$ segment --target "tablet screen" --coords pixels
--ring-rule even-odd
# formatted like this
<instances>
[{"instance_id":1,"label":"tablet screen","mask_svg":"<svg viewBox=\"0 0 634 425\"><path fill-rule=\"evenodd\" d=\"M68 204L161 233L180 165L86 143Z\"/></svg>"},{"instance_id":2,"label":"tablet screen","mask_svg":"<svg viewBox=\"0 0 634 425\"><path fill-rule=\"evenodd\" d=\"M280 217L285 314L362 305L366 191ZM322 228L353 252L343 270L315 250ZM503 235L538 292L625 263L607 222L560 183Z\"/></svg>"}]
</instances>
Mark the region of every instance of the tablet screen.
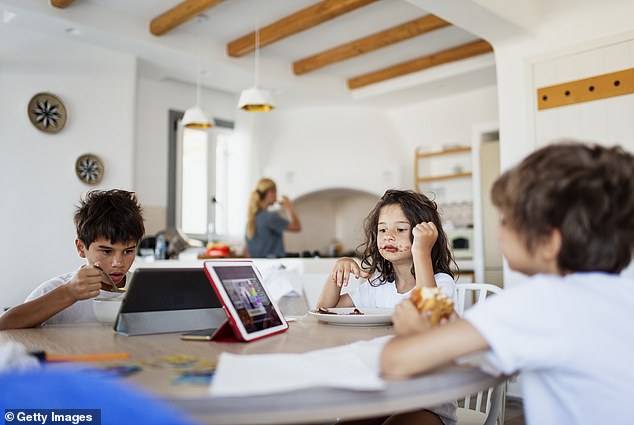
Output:
<instances>
[{"instance_id":1,"label":"tablet screen","mask_svg":"<svg viewBox=\"0 0 634 425\"><path fill-rule=\"evenodd\" d=\"M282 321L279 316L274 306L263 287L253 267L249 265L238 265L234 266L212 266L228 296L242 324L247 332L251 333L282 325Z\"/></svg>"}]
</instances>

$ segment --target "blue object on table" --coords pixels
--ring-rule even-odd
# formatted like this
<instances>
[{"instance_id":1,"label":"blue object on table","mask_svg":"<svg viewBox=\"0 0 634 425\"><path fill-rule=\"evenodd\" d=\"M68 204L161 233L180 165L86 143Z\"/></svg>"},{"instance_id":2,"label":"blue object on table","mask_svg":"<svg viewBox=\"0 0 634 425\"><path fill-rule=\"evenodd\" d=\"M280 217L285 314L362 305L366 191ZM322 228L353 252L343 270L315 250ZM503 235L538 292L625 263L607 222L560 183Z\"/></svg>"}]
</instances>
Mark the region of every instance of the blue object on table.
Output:
<instances>
[{"instance_id":1,"label":"blue object on table","mask_svg":"<svg viewBox=\"0 0 634 425\"><path fill-rule=\"evenodd\" d=\"M141 391L130 383L115 377L108 377L101 373L84 369L80 370L69 365L18 372L0 372L0 411L10 409L99 409L101 413L101 425L129 424L194 425L195 421L164 402L160 401Z\"/></svg>"}]
</instances>

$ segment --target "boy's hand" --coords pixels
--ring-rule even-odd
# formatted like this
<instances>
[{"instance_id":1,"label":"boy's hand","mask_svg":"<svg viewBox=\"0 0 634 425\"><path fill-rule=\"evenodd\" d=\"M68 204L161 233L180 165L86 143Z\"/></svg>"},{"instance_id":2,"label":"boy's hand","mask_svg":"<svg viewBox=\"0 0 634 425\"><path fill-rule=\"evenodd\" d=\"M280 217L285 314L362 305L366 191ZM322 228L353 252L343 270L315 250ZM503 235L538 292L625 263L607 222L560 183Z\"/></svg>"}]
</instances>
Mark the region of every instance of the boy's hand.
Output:
<instances>
[{"instance_id":1,"label":"boy's hand","mask_svg":"<svg viewBox=\"0 0 634 425\"><path fill-rule=\"evenodd\" d=\"M430 253L438 237L438 230L433 222L423 222L416 225L412 230L413 238L412 249L412 254L418 253L421 254L426 254Z\"/></svg>"},{"instance_id":2,"label":"boy's hand","mask_svg":"<svg viewBox=\"0 0 634 425\"><path fill-rule=\"evenodd\" d=\"M394 313L392 317L393 324L396 335L401 336L424 332L432 328L431 324L424 314L420 314L413 303L409 299L405 299L395 307Z\"/></svg>"},{"instance_id":3,"label":"boy's hand","mask_svg":"<svg viewBox=\"0 0 634 425\"><path fill-rule=\"evenodd\" d=\"M401 336L417 333L426 332L433 327L430 320L432 312L428 310L420 314L412 301L408 299L405 299L395 307L395 311L392 317L395 334ZM458 319L458 315L454 311L449 318L442 318L439 323L441 326Z\"/></svg>"},{"instance_id":4,"label":"boy's hand","mask_svg":"<svg viewBox=\"0 0 634 425\"><path fill-rule=\"evenodd\" d=\"M337 260L330 274L330 278L336 285L340 287L349 285L348 284L350 274L354 274L355 278L363 277L365 278L370 277L368 273L362 270L354 259L348 257L344 257Z\"/></svg>"},{"instance_id":5,"label":"boy's hand","mask_svg":"<svg viewBox=\"0 0 634 425\"><path fill-rule=\"evenodd\" d=\"M68 284L66 285L72 296L76 301L93 298L99 295L102 284L102 272L92 266L86 266L79 269Z\"/></svg>"}]
</instances>

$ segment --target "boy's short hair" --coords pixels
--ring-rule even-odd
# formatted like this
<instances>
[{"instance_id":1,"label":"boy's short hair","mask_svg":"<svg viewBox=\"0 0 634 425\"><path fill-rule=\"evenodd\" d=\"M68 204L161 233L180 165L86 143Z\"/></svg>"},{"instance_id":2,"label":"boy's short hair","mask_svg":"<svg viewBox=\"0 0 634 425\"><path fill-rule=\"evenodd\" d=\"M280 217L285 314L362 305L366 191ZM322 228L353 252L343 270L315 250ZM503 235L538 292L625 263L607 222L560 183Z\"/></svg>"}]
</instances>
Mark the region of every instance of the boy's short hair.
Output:
<instances>
[{"instance_id":1,"label":"boy's short hair","mask_svg":"<svg viewBox=\"0 0 634 425\"><path fill-rule=\"evenodd\" d=\"M562 237L562 244L558 259L558 267L564 271L600 271L618 273L630 263L634 246L634 156L619 147L609 147L565 141L536 150L518 165L502 174L492 186L492 201L501 212L506 223L520 235L529 251L533 251L540 239L549 235L552 230L558 229Z\"/></svg>"},{"instance_id":2,"label":"boy's short hair","mask_svg":"<svg viewBox=\"0 0 634 425\"><path fill-rule=\"evenodd\" d=\"M139 243L145 232L142 214L142 210L134 193L122 190L114 189L112 190L93 190L88 192L77 207L74 216L74 221L78 239L82 241L87 248L96 240L101 237L107 238L113 243L134 241Z\"/></svg>"}]
</instances>

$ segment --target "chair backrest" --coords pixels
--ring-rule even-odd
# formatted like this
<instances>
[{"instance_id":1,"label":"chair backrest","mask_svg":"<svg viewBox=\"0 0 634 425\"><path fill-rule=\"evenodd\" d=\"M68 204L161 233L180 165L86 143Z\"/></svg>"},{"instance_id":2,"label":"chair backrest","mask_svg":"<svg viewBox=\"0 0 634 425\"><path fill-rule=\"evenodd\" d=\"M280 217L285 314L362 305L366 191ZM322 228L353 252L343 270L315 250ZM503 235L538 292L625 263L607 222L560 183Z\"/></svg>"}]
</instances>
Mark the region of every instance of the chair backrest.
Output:
<instances>
[{"instance_id":1,"label":"chair backrest","mask_svg":"<svg viewBox=\"0 0 634 425\"><path fill-rule=\"evenodd\" d=\"M492 387L487 390L468 395L463 399L459 400L459 406L464 409L482 414L484 421L479 423L487 424L503 423L504 419L504 407L506 383L504 382L496 387ZM459 316L462 316L465 310L472 306L485 300L489 295L502 293L503 289L496 285L485 283L460 283L455 285L456 291L454 297L455 309ZM458 412L459 419L463 416ZM458 425L462 422L459 420Z\"/></svg>"},{"instance_id":2,"label":"chair backrest","mask_svg":"<svg viewBox=\"0 0 634 425\"><path fill-rule=\"evenodd\" d=\"M473 305L482 302L491 294L498 294L502 292L502 288L493 284L483 283L459 283L455 285L456 291L454 297L455 309L459 316L463 316L464 310ZM467 298L467 294L472 295Z\"/></svg>"}]
</instances>

